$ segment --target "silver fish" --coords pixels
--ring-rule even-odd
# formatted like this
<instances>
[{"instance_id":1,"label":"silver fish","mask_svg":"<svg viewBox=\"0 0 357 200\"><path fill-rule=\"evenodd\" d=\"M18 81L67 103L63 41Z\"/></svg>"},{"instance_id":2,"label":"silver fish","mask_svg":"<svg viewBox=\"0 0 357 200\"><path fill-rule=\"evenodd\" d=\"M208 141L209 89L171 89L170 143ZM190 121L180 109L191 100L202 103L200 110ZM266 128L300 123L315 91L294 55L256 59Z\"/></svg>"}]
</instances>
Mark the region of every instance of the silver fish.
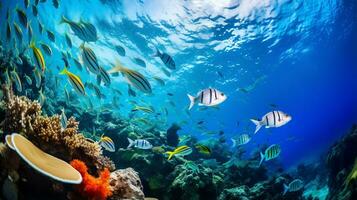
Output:
<instances>
[{"instance_id":1,"label":"silver fish","mask_svg":"<svg viewBox=\"0 0 357 200\"><path fill-rule=\"evenodd\" d=\"M149 141L143 139L139 139L133 140L129 138L127 138L129 143L128 147L127 147L128 149L132 147L133 146L140 149L151 149L153 147L150 142L147 142Z\"/></svg>"},{"instance_id":2,"label":"silver fish","mask_svg":"<svg viewBox=\"0 0 357 200\"><path fill-rule=\"evenodd\" d=\"M199 106L215 106L220 104L226 100L227 96L223 93L213 88L207 88L197 93L197 94L195 97L188 94L189 99L190 101L189 110L193 107L196 102L197 102Z\"/></svg>"},{"instance_id":3,"label":"silver fish","mask_svg":"<svg viewBox=\"0 0 357 200\"><path fill-rule=\"evenodd\" d=\"M261 127L265 126L265 128L278 127L280 127L288 123L292 118L291 116L281 111L271 111L263 116L261 120L259 120L251 119L251 120L256 126L255 133L257 133L260 129Z\"/></svg>"}]
</instances>

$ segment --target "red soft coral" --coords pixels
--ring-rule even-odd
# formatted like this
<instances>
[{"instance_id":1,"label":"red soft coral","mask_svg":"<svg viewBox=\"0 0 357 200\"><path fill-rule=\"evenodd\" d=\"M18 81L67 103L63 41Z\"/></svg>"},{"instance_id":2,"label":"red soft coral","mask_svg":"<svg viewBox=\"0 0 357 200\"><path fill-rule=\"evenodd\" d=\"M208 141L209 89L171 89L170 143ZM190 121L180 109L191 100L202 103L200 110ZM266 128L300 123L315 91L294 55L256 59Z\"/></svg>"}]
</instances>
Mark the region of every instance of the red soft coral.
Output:
<instances>
[{"instance_id":1,"label":"red soft coral","mask_svg":"<svg viewBox=\"0 0 357 200\"><path fill-rule=\"evenodd\" d=\"M91 200L104 200L108 197L112 195L112 193L110 189L109 178L110 180L110 173L108 169L106 167L104 170L100 172L100 174L98 178L94 177L86 172L88 171L87 167L85 163L79 160L73 160L70 164L81 174L83 179L82 183L78 186L79 193L83 196Z\"/></svg>"}]
</instances>

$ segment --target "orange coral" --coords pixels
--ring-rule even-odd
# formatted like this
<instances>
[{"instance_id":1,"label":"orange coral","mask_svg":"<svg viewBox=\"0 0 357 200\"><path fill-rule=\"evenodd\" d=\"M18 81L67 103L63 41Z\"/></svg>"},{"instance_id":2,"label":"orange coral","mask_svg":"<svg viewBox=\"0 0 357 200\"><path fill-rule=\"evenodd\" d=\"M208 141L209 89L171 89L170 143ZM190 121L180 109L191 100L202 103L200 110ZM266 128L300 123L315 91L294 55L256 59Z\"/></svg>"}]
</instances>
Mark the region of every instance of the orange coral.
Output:
<instances>
[{"instance_id":1,"label":"orange coral","mask_svg":"<svg viewBox=\"0 0 357 200\"><path fill-rule=\"evenodd\" d=\"M77 170L79 171L82 176L83 180L81 184L79 185L78 186L79 193L83 196L91 200L103 200L108 199L106 198L112 195L112 194L109 183L110 177L110 173L108 169L106 168L102 171L100 173L98 178L94 177L88 173L88 169L85 163L79 160L73 160L70 164Z\"/></svg>"}]
</instances>

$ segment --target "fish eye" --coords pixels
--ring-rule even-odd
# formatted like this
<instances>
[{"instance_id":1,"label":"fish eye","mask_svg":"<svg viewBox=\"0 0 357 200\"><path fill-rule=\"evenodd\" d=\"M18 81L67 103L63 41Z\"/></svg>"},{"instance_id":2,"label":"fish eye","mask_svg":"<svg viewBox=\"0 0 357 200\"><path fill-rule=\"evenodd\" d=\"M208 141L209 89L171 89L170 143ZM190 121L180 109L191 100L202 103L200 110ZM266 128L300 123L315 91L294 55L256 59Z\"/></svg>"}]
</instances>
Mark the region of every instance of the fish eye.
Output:
<instances>
[{"instance_id":1,"label":"fish eye","mask_svg":"<svg viewBox=\"0 0 357 200\"><path fill-rule=\"evenodd\" d=\"M221 93L221 96L224 96L224 93Z\"/></svg>"}]
</instances>

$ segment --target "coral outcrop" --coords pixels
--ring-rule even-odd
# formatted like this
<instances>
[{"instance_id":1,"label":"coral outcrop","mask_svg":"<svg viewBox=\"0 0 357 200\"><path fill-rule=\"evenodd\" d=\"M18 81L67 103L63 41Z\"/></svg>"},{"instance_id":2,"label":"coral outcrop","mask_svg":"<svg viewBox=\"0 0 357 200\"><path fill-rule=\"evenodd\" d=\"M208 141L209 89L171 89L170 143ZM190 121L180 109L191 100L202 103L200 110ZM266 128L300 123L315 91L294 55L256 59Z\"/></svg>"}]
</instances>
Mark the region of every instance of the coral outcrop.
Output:
<instances>
[{"instance_id":1,"label":"coral outcrop","mask_svg":"<svg viewBox=\"0 0 357 200\"><path fill-rule=\"evenodd\" d=\"M329 194L327 198L329 200L348 200L357 199L357 186L347 186L349 185L344 183L353 169L355 161L357 157L357 125L354 125L351 129L349 133L340 140L334 145L331 148L327 156L327 166L329 170L329 179L328 183L329 189Z\"/></svg>"},{"instance_id":2,"label":"coral outcrop","mask_svg":"<svg viewBox=\"0 0 357 200\"><path fill-rule=\"evenodd\" d=\"M128 169L123 169L117 170L111 173L110 178L110 188L111 186L113 193L113 197L112 195L111 199L116 200L124 199L139 200L143 200L144 198L143 187L140 180L138 173L131 168L126 168Z\"/></svg>"}]
</instances>

